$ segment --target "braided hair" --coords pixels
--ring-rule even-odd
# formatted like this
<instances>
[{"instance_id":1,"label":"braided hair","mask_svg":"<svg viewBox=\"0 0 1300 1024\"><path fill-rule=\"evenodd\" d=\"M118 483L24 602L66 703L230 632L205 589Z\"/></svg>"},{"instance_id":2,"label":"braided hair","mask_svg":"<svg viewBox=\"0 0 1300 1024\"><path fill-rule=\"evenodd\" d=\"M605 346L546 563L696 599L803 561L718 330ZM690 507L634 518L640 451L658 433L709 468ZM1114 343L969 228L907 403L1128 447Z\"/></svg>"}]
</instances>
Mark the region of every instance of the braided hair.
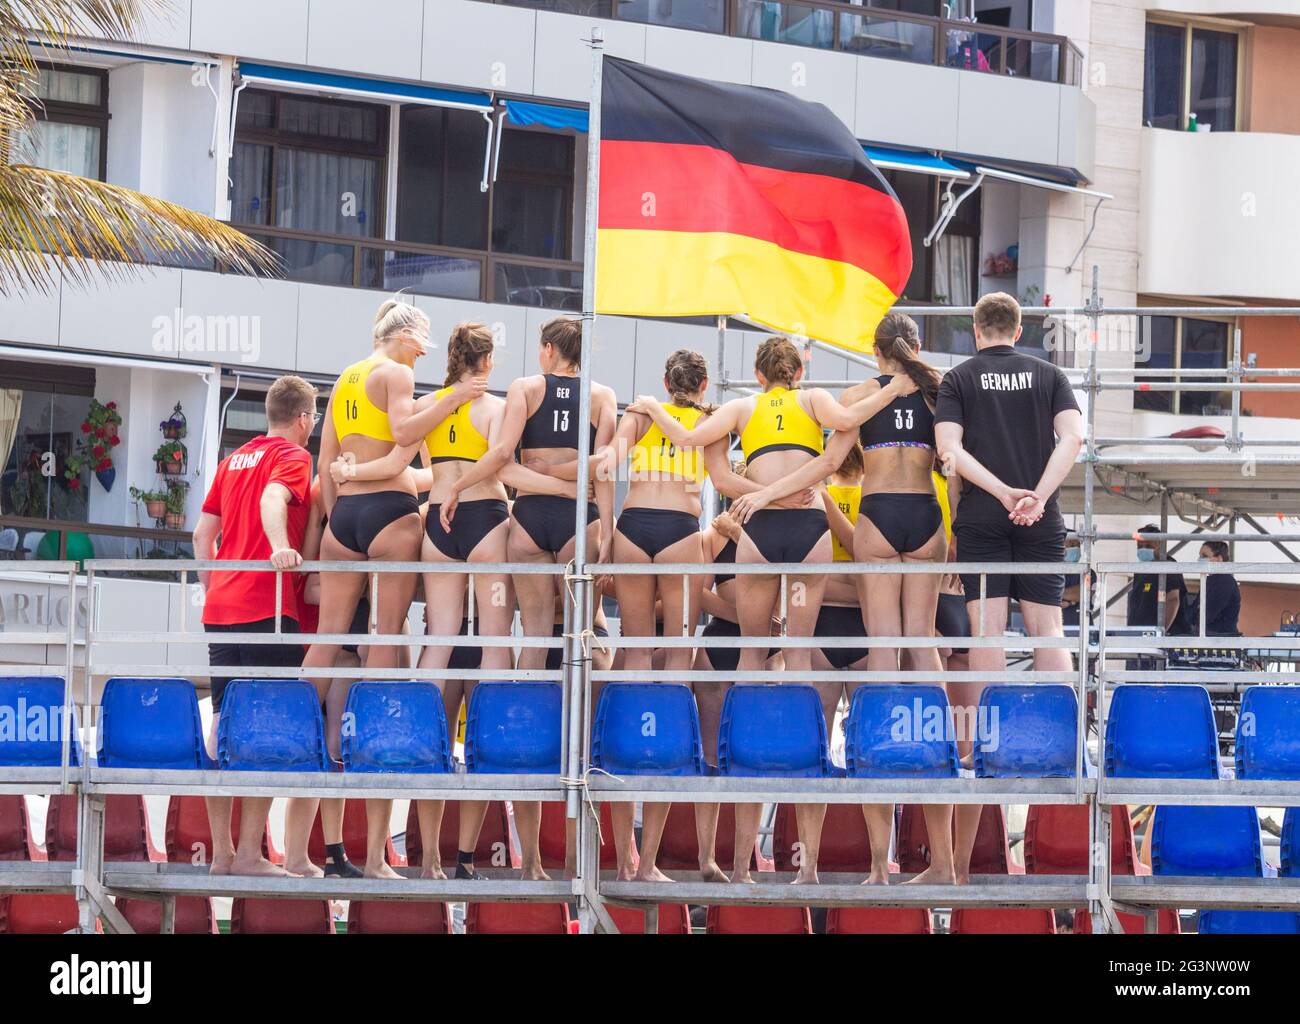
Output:
<instances>
[{"instance_id":1,"label":"braided hair","mask_svg":"<svg viewBox=\"0 0 1300 1024\"><path fill-rule=\"evenodd\" d=\"M882 319L875 332L874 339L874 350L877 357L887 359L896 364L915 384L927 403L933 408L936 402L940 379L940 372L920 358L920 338L916 322L909 316L899 312L890 312Z\"/></svg>"},{"instance_id":2,"label":"braided hair","mask_svg":"<svg viewBox=\"0 0 1300 1024\"><path fill-rule=\"evenodd\" d=\"M453 328L449 339L447 354L447 372L444 386L450 387L460 381L467 371L475 371L494 348L494 338L489 326L477 321L462 321Z\"/></svg>"},{"instance_id":3,"label":"braided hair","mask_svg":"<svg viewBox=\"0 0 1300 1024\"><path fill-rule=\"evenodd\" d=\"M686 349L678 349L671 354L665 364L665 383L675 406L697 409L709 416L717 407L708 404L702 405L693 398L705 384L708 378L708 367L705 358L697 351Z\"/></svg>"}]
</instances>

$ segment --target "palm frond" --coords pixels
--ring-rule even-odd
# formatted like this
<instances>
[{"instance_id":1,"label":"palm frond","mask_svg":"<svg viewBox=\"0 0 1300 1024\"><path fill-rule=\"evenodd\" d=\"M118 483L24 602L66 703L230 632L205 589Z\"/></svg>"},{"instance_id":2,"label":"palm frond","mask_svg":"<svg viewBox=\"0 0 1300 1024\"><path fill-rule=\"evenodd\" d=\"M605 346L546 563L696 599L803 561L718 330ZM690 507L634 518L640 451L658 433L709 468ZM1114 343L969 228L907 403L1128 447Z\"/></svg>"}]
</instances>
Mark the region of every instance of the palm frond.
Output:
<instances>
[{"instance_id":1,"label":"palm frond","mask_svg":"<svg viewBox=\"0 0 1300 1024\"><path fill-rule=\"evenodd\" d=\"M97 277L123 278L133 273L139 265L220 266L246 274L278 274L278 257L227 224L179 206L123 187L29 166L0 166L0 295L31 287L49 292L57 282L60 268L47 257L61 258L63 273L82 285Z\"/></svg>"}]
</instances>

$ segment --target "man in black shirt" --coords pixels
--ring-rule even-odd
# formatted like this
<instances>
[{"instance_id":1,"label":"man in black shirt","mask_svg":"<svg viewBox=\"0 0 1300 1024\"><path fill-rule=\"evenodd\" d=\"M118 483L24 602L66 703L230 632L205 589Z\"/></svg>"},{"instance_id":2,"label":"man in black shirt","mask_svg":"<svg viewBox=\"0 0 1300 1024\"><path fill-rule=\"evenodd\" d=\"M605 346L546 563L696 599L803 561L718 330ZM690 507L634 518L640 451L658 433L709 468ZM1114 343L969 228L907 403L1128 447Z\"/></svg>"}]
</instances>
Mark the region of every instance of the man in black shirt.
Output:
<instances>
[{"instance_id":1,"label":"man in black shirt","mask_svg":"<svg viewBox=\"0 0 1300 1024\"><path fill-rule=\"evenodd\" d=\"M975 356L945 373L940 386L935 416L937 445L948 476L954 472L963 479L954 530L959 562L1064 562L1065 526L1057 505L1057 490L1074 463L1083 440L1083 419L1066 375L1052 364L1014 350L1022 331L1020 304L1004 292L984 296L974 308ZM1001 637L1007 625L1009 598L1018 598L1029 636L1063 636L1061 607L1064 576L990 574L987 578L987 600L981 610L979 575L962 575L973 636ZM959 808L955 841L957 882L966 882L979 816L978 804ZM1070 651L1057 648L1035 650L1034 668L1041 671L1071 671ZM969 654L971 670L1005 671L1005 652L1000 648L973 648Z\"/></svg>"},{"instance_id":2,"label":"man in black shirt","mask_svg":"<svg viewBox=\"0 0 1300 1024\"><path fill-rule=\"evenodd\" d=\"M1127 602L1127 622L1129 626L1155 626L1158 621L1158 608L1160 575L1141 573L1133 576ZM1164 584L1166 592L1164 628L1165 634L1174 634L1181 622L1184 609L1185 584L1182 575L1177 573L1164 575ZM1158 541L1144 539L1140 535L1159 533L1161 529L1154 524L1146 524L1138 530L1137 556L1142 561L1160 561L1162 544Z\"/></svg>"}]
</instances>

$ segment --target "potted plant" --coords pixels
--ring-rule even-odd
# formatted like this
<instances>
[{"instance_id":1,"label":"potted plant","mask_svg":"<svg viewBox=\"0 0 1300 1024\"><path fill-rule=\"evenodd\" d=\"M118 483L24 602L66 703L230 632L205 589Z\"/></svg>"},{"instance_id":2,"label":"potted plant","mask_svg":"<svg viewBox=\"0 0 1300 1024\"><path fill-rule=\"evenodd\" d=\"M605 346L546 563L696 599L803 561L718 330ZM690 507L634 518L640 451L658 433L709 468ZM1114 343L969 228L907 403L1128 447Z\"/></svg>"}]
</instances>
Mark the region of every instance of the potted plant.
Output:
<instances>
[{"instance_id":1,"label":"potted plant","mask_svg":"<svg viewBox=\"0 0 1300 1024\"><path fill-rule=\"evenodd\" d=\"M172 487L165 497L165 508L164 525L167 529L176 530L183 530L185 523L185 507L186 489L179 487Z\"/></svg>"},{"instance_id":2,"label":"potted plant","mask_svg":"<svg viewBox=\"0 0 1300 1024\"><path fill-rule=\"evenodd\" d=\"M170 417L160 423L160 428L165 439L172 440L178 440L187 436L187 422L182 410L180 402L175 405L173 412Z\"/></svg>"},{"instance_id":3,"label":"potted plant","mask_svg":"<svg viewBox=\"0 0 1300 1024\"><path fill-rule=\"evenodd\" d=\"M77 469L77 476L86 465L90 466L105 491L111 491L116 474L113 464L112 450L121 443L117 432L123 420L114 401L104 404L93 398L81 427L82 436L78 452L84 457ZM70 470L73 460L69 459Z\"/></svg>"},{"instance_id":4,"label":"potted plant","mask_svg":"<svg viewBox=\"0 0 1300 1024\"><path fill-rule=\"evenodd\" d=\"M131 497L138 502L143 502L148 516L156 520L163 519L167 511L168 492L164 491L151 491L139 489L133 486L130 490Z\"/></svg>"},{"instance_id":5,"label":"potted plant","mask_svg":"<svg viewBox=\"0 0 1300 1024\"><path fill-rule=\"evenodd\" d=\"M160 474L170 476L179 476L184 474L186 467L186 450L184 445L178 440L173 439L164 441L155 452L153 459Z\"/></svg>"}]
</instances>

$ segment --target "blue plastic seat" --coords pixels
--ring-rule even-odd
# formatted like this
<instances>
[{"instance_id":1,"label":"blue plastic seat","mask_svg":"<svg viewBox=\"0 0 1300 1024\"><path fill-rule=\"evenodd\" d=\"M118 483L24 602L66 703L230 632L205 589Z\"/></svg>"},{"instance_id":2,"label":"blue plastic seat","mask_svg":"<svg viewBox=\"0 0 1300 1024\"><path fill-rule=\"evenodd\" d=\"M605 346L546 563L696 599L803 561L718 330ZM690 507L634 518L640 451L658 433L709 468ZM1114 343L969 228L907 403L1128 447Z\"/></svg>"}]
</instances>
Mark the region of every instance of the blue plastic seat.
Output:
<instances>
[{"instance_id":1,"label":"blue plastic seat","mask_svg":"<svg viewBox=\"0 0 1300 1024\"><path fill-rule=\"evenodd\" d=\"M327 771L329 767L321 708L315 687L311 683L295 680L260 680L236 679L229 684L224 695L218 729L218 768L225 770L281 771Z\"/></svg>"},{"instance_id":2,"label":"blue plastic seat","mask_svg":"<svg viewBox=\"0 0 1300 1024\"><path fill-rule=\"evenodd\" d=\"M186 679L112 678L105 684L101 701L98 764L106 768L198 769L204 766L202 728L195 686Z\"/></svg>"},{"instance_id":3,"label":"blue plastic seat","mask_svg":"<svg viewBox=\"0 0 1300 1024\"><path fill-rule=\"evenodd\" d=\"M1300 877L1300 809L1293 807L1286 809L1281 839L1281 860L1279 872L1280 877Z\"/></svg>"},{"instance_id":4,"label":"blue plastic seat","mask_svg":"<svg viewBox=\"0 0 1300 1024\"><path fill-rule=\"evenodd\" d=\"M1243 692L1236 734L1236 756L1237 778L1249 779L1300 780L1300 686L1250 686Z\"/></svg>"},{"instance_id":5,"label":"blue plastic seat","mask_svg":"<svg viewBox=\"0 0 1300 1024\"><path fill-rule=\"evenodd\" d=\"M860 687L853 696L846 728L846 764L848 777L873 778L950 778L958 775L958 756L946 694L941 686L916 684L874 684Z\"/></svg>"},{"instance_id":6,"label":"blue plastic seat","mask_svg":"<svg viewBox=\"0 0 1300 1024\"><path fill-rule=\"evenodd\" d=\"M1114 691L1107 720L1105 740L1105 767L1108 776L1122 778L1158 778L1215 779L1219 777L1217 730L1208 692L1202 687L1184 684L1120 684Z\"/></svg>"},{"instance_id":7,"label":"blue plastic seat","mask_svg":"<svg viewBox=\"0 0 1300 1024\"><path fill-rule=\"evenodd\" d=\"M817 778L831 776L825 721L817 691L811 686L803 684L778 685L737 684L726 693L722 712L718 744L719 774L732 776Z\"/></svg>"},{"instance_id":8,"label":"blue plastic seat","mask_svg":"<svg viewBox=\"0 0 1300 1024\"><path fill-rule=\"evenodd\" d=\"M59 767L62 763L62 734L65 682L62 677L20 676L1 676L0 681L0 767ZM80 765L77 719L74 707L70 724L70 764Z\"/></svg>"},{"instance_id":9,"label":"blue plastic seat","mask_svg":"<svg viewBox=\"0 0 1300 1024\"><path fill-rule=\"evenodd\" d=\"M1160 806L1154 815L1151 860L1154 875L1175 876L1262 877L1264 863L1258 815L1255 808L1235 806Z\"/></svg>"},{"instance_id":10,"label":"blue plastic seat","mask_svg":"<svg viewBox=\"0 0 1300 1024\"><path fill-rule=\"evenodd\" d=\"M705 774L697 705L691 689L683 684L608 683L602 690L593 726L591 756L592 765L616 774L637 775L692 776Z\"/></svg>"},{"instance_id":11,"label":"blue plastic seat","mask_svg":"<svg viewBox=\"0 0 1300 1024\"><path fill-rule=\"evenodd\" d=\"M445 712L441 696L434 684L417 682L359 682L350 688L344 717L349 727L343 730L341 752L345 770L359 772L446 773L452 770L451 753Z\"/></svg>"},{"instance_id":12,"label":"blue plastic seat","mask_svg":"<svg viewBox=\"0 0 1300 1024\"><path fill-rule=\"evenodd\" d=\"M1198 934L1300 934L1300 913L1286 912L1219 910L1199 912Z\"/></svg>"},{"instance_id":13,"label":"blue plastic seat","mask_svg":"<svg viewBox=\"0 0 1300 1024\"><path fill-rule=\"evenodd\" d=\"M1004 684L986 686L981 697L974 741L974 766L977 777L1029 778L1074 777L1076 764L1078 700L1074 689L1066 684Z\"/></svg>"},{"instance_id":14,"label":"blue plastic seat","mask_svg":"<svg viewBox=\"0 0 1300 1024\"><path fill-rule=\"evenodd\" d=\"M559 774L561 770L562 692L560 684L551 682L485 682L477 684L472 693L467 714L465 749L466 764L470 772L496 774Z\"/></svg>"}]
</instances>

